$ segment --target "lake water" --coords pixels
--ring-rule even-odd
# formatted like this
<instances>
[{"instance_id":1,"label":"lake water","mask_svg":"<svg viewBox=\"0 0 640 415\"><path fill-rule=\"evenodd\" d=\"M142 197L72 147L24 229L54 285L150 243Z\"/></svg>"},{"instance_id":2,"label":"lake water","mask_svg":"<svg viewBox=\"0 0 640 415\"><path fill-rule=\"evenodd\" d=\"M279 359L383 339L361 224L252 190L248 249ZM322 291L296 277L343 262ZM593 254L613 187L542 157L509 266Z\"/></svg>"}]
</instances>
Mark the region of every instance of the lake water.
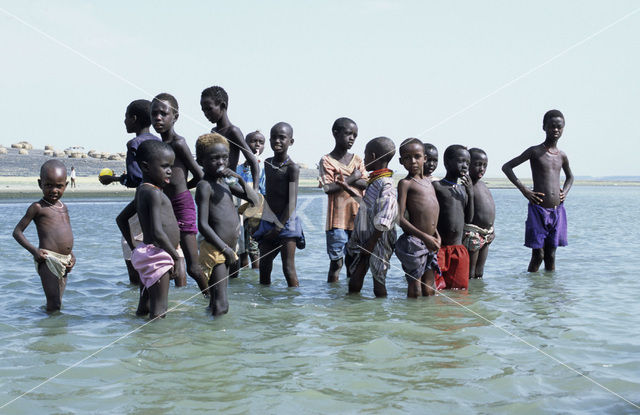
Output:
<instances>
[{"instance_id":1,"label":"lake water","mask_svg":"<svg viewBox=\"0 0 640 415\"><path fill-rule=\"evenodd\" d=\"M449 413L454 414L493 413L635 413L638 409L557 361L566 364L632 402L640 405L640 294L639 215L640 187L574 187L567 200L570 246L558 249L556 272L526 273L530 250L522 246L527 203L516 190L493 190L497 208L496 239L491 247L484 280L471 280L469 292L446 292L436 297L406 300L406 283L395 256L387 279L388 299L374 299L369 275L361 296L348 296L344 272L338 285L326 285L327 259L323 226L324 196L317 190L304 190L298 203L304 216L307 247L296 256L300 288L287 289L278 259L274 267L272 287L259 286L257 271L245 270L229 284L230 314L214 320L191 280L186 288L170 289L170 307L178 306L163 319L140 328L146 321L134 315L139 291L128 284L114 219L128 199L66 199L75 236L76 266L69 278L61 312L50 316L43 312L44 295L30 255L13 240L11 231L33 199L0 200L1 289L4 295L0 305L0 406L34 388L38 388L0 409L0 413L17 414L46 413L156 414L173 413L285 414L318 413ZM26 234L36 242L33 224Z\"/></svg>"}]
</instances>

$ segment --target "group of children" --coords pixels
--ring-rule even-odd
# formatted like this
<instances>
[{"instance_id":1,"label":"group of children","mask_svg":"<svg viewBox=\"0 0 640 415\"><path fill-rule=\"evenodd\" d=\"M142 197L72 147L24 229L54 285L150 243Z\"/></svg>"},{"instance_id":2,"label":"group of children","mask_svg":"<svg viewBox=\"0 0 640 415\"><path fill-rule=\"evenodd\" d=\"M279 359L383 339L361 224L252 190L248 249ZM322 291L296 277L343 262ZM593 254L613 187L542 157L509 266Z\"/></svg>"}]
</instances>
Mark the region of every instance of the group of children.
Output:
<instances>
[{"instance_id":1,"label":"group of children","mask_svg":"<svg viewBox=\"0 0 640 415\"><path fill-rule=\"evenodd\" d=\"M100 176L103 185L117 181L136 190L135 199L122 210L116 221L123 237L123 252L132 283L141 285L137 315L163 317L167 309L170 278L179 286L186 284L185 273L192 277L209 302L211 313L216 316L228 312L227 280L249 263L259 270L260 284L270 284L273 259L281 254L283 273L290 288L299 284L295 266L295 250L305 248L305 236L296 209L300 168L287 153L294 140L292 126L282 121L271 127L269 142L275 156L260 161L266 139L258 130L245 137L228 119L228 95L220 86L203 90L200 103L205 117L215 125L211 132L197 138L195 160L184 138L173 129L179 115L178 103L171 94L161 93L151 101L137 100L128 105L125 115L126 131L137 135L127 143L127 172L121 176ZM399 145L400 162L408 173L396 186L388 165L397 151L393 140L381 136L367 142L363 158L349 152L359 133L355 121L341 117L333 123L334 149L319 161L319 181L328 198L326 245L330 261L327 282L337 282L342 266L346 266L350 294L361 291L367 271L372 273L374 294L378 297L387 296L385 279L393 252L400 259L408 284L407 297L429 296L442 289L468 289L469 279L482 277L489 246L494 238L495 205L487 185L480 180L486 171L488 159L484 150L451 144L443 154L446 177L436 180L432 175L439 161L436 147L411 137ZM503 166L503 171L530 202L524 243L533 249L529 271L536 271L543 260L548 271L554 268L555 247L566 245L566 217L562 203L574 180L565 154L555 146L564 129L564 118L558 110L546 113L542 124L547 135L544 143L530 148ZM50 160L42 165L39 182L44 197L31 205L15 228L14 238L33 255L47 299L47 311L59 310L67 276L74 265L73 238L66 206L60 200L66 187L66 169L59 160ZM530 160L535 185L531 191L514 176L513 167ZM38 249L27 240L22 231L34 220L40 241ZM559 184L561 168L567 176L563 188ZM151 124L160 138L148 132ZM404 233L397 239L396 224ZM238 166L240 152L246 161ZM195 188L195 202L189 190Z\"/></svg>"}]
</instances>

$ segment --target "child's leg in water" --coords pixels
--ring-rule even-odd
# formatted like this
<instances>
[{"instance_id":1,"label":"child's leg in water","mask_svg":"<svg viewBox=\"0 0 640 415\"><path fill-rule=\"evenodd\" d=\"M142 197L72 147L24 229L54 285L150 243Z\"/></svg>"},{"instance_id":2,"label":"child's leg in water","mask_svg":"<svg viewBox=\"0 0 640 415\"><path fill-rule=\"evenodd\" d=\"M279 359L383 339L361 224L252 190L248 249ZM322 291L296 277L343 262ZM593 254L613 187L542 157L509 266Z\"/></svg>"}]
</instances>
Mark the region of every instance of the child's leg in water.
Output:
<instances>
[{"instance_id":1,"label":"child's leg in water","mask_svg":"<svg viewBox=\"0 0 640 415\"><path fill-rule=\"evenodd\" d=\"M45 261L38 265L38 271L46 298L47 302L46 309L49 312L60 310L62 297L65 289L67 280L66 276L62 278L59 278L50 271Z\"/></svg>"},{"instance_id":2,"label":"child's leg in water","mask_svg":"<svg viewBox=\"0 0 640 415\"><path fill-rule=\"evenodd\" d=\"M149 300L150 318L152 319L158 317L164 318L168 305L168 296L170 277L169 272L167 272L155 283L147 289L149 293Z\"/></svg>"},{"instance_id":3,"label":"child's leg in water","mask_svg":"<svg viewBox=\"0 0 640 415\"><path fill-rule=\"evenodd\" d=\"M209 288L210 304L212 315L217 316L228 313L228 303L227 292L229 269L226 264L218 264L213 268L209 282Z\"/></svg>"},{"instance_id":4,"label":"child's leg in water","mask_svg":"<svg viewBox=\"0 0 640 415\"><path fill-rule=\"evenodd\" d=\"M200 290L201 291L206 292L207 286L207 277L202 270L198 262L198 248L195 234L192 233L180 232L180 241L185 257L187 269L187 273L195 280ZM178 285L178 281L176 279L176 286L182 286L186 285L186 278L182 285Z\"/></svg>"},{"instance_id":5,"label":"child's leg in water","mask_svg":"<svg viewBox=\"0 0 640 415\"><path fill-rule=\"evenodd\" d=\"M288 284L288 287L298 287L299 283L295 266L296 238L286 238L281 241L283 246L280 250L284 276Z\"/></svg>"}]
</instances>

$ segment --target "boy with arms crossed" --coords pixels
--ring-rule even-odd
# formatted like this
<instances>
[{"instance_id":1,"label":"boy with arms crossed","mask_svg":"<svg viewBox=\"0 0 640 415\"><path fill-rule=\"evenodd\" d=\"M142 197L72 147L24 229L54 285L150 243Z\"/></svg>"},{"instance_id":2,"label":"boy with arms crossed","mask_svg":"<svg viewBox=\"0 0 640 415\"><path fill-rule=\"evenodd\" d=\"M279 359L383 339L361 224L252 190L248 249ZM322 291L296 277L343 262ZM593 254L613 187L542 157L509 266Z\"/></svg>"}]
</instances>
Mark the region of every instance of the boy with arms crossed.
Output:
<instances>
[{"instance_id":1,"label":"boy with arms crossed","mask_svg":"<svg viewBox=\"0 0 640 415\"><path fill-rule=\"evenodd\" d=\"M536 272L544 259L545 270L551 271L555 269L555 254L557 246L567 246L567 224L566 213L563 203L572 185L574 179L566 154L557 148L557 143L563 132L565 121L563 114L557 110L550 110L543 116L543 129L546 134L545 141L538 145L530 147L521 154L503 165L502 170L509 179L522 193L529 202L525 233L525 245L533 250L528 269L529 272ZM528 160L531 167L533 182L533 190L529 189L520 182L513 171L514 168ZM560 170L564 171L565 177L564 186L560 187Z\"/></svg>"},{"instance_id":2,"label":"boy with arms crossed","mask_svg":"<svg viewBox=\"0 0 640 415\"><path fill-rule=\"evenodd\" d=\"M13 235L14 239L23 247L32 254L43 288L47 300L46 311L51 312L60 310L62 296L66 287L67 275L75 264L76 260L72 251L73 243L73 237L67 207L60 200L67 186L67 172L65 167L59 160L50 160L41 165L39 184L44 196L37 202L31 204L23 217L14 228ZM26 239L23 232L32 220L35 224L39 241L38 249Z\"/></svg>"},{"instance_id":3,"label":"boy with arms crossed","mask_svg":"<svg viewBox=\"0 0 640 415\"><path fill-rule=\"evenodd\" d=\"M409 138L400 145L400 163L408 170L408 175L398 183L398 210L399 224L404 232L397 241L395 247L396 255L402 264L408 284L407 298L416 298L421 295L429 296L435 294L435 272L440 272L437 259L441 241L437 229L439 206L431 180L424 175L425 158L423 153L424 149L422 142L416 138ZM405 212L409 214L405 219Z\"/></svg>"},{"instance_id":4,"label":"boy with arms crossed","mask_svg":"<svg viewBox=\"0 0 640 415\"><path fill-rule=\"evenodd\" d=\"M238 230L241 228L232 195L258 204L257 196L253 190L240 175L228 168L229 144L227 140L219 134L207 134L199 137L196 143L196 160L204 169L204 178L198 184L196 188L196 201L198 209L198 228L204 239L200 242L199 253L199 261L204 271L209 277L209 292L211 313L216 316L228 313L227 282L229 274L229 265L237 261L236 254L231 247L236 245L238 238ZM228 177L234 177L238 179L238 183L228 184L224 179Z\"/></svg>"}]
</instances>

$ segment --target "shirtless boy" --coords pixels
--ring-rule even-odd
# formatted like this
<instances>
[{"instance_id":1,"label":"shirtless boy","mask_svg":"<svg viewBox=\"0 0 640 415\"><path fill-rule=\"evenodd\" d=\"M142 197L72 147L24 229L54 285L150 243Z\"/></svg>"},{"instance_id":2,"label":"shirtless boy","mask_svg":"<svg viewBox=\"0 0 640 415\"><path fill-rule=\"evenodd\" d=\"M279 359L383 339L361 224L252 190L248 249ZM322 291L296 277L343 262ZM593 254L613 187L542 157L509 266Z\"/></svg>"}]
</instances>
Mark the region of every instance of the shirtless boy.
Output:
<instances>
[{"instance_id":1,"label":"shirtless boy","mask_svg":"<svg viewBox=\"0 0 640 415\"><path fill-rule=\"evenodd\" d=\"M143 181L138 187L133 201L143 233L143 242L133 249L131 260L141 279L140 299L136 315L143 316L149 314L151 319L165 316L168 304L168 295L170 275L174 270L175 263L180 260L177 249L180 238L180 232L171 202L162 189L169 185L172 174L172 167L175 159L174 152L168 144L159 141L147 140L138 147L137 160L142 171ZM126 239L130 233L128 222L126 222L122 230L123 235Z\"/></svg>"},{"instance_id":2,"label":"shirtless boy","mask_svg":"<svg viewBox=\"0 0 640 415\"><path fill-rule=\"evenodd\" d=\"M353 231L347 245L347 252L353 259L351 265L351 275L349 283L349 293L357 293L361 291L367 271L371 269L375 297L383 297L387 296L386 283L386 275L396 239L395 225L398 217L397 194L393 179L393 172L388 168L388 164L395 154L395 146L392 140L386 137L378 137L369 141L365 148L365 156L364 161L369 177L363 199L355 219ZM345 185L345 189L349 191L350 187Z\"/></svg>"},{"instance_id":3,"label":"shirtless boy","mask_svg":"<svg viewBox=\"0 0 640 415\"><path fill-rule=\"evenodd\" d=\"M467 250L462 244L462 238L465 223L470 223L474 215L474 200L473 185L468 173L470 161L470 155L465 146L457 145L451 145L445 151L443 159L446 171L446 177L433 183L440 209L437 227L441 238L441 245L438 255L438 263L442 274L436 276L436 289L467 289L469 281L469 255ZM462 184L457 184L459 179Z\"/></svg>"},{"instance_id":4,"label":"shirtless boy","mask_svg":"<svg viewBox=\"0 0 640 415\"><path fill-rule=\"evenodd\" d=\"M232 170L236 170L239 159L239 153L242 152L246 160L250 165L252 177L260 177L260 169L257 159L251 151L244 139L244 136L239 128L231 123L228 116L228 95L222 87L216 86L212 86L202 91L200 101L202 112L209 121L216 125L210 132L220 134L228 140L230 145L229 162L228 167ZM253 187L256 191L259 183L254 181Z\"/></svg>"},{"instance_id":5,"label":"shirtless boy","mask_svg":"<svg viewBox=\"0 0 640 415\"><path fill-rule=\"evenodd\" d=\"M437 257L441 241L437 229L439 210L439 204L431 181L424 174L425 159L423 143L416 138L409 138L400 145L400 162L408 172L407 176L398 182L398 210L399 224L404 232L397 241L395 247L396 255L402 264L408 284L407 298L416 298L421 295L435 295L435 272L440 272L438 265ZM408 212L408 218L404 215Z\"/></svg>"},{"instance_id":6,"label":"shirtless boy","mask_svg":"<svg viewBox=\"0 0 640 415\"><path fill-rule=\"evenodd\" d=\"M334 149L328 154L322 157L319 164L319 178L323 190L328 196L327 218L325 227L327 252L330 260L327 282L338 282L339 274L344 262L346 262L348 278L351 258L346 256L346 245L353 229L354 221L359 205L357 200L348 193L338 181L342 180L356 191L358 198L362 198L363 192L367 185L366 180L362 178L367 175L363 160L359 156L349 152L358 134L358 128L355 122L348 118L339 118L333 123L332 131L335 142Z\"/></svg>"},{"instance_id":7,"label":"shirtless boy","mask_svg":"<svg viewBox=\"0 0 640 415\"><path fill-rule=\"evenodd\" d=\"M231 247L236 245L238 239L240 224L232 195L250 201L254 204L258 203L257 196L253 190L240 175L228 168L229 148L229 143L222 135L213 133L200 136L196 143L196 160L204 169L204 178L198 184L196 188L196 201L198 209L198 228L204 239L200 244L199 251L199 262L204 271L209 277L209 292L211 313L216 316L228 313L227 284L229 273L229 265L237 261L236 253ZM238 179L237 183L229 184L223 179L228 177L234 177Z\"/></svg>"},{"instance_id":8,"label":"shirtless boy","mask_svg":"<svg viewBox=\"0 0 640 415\"><path fill-rule=\"evenodd\" d=\"M528 148L521 154L503 165L502 170L509 179L522 193L529 202L528 209L528 215L525 228L525 245L533 250L528 269L529 272L537 272L543 260L545 265L545 270L551 271L555 269L555 254L557 246L567 246L567 222L565 209L563 203L573 183L574 177L569 166L569 162L565 153L557 148L557 143L563 132L565 121L563 114L557 110L550 110L543 116L543 129L546 133L546 137L543 143ZM533 190L523 185L512 170L529 159L533 181ZM560 188L560 173L561 169L565 175L564 185Z\"/></svg>"},{"instance_id":9,"label":"shirtless boy","mask_svg":"<svg viewBox=\"0 0 640 415\"><path fill-rule=\"evenodd\" d=\"M434 144L428 143L424 143L424 154L425 158L424 169L424 175L432 181L434 180L432 174L436 169L438 165L438 151Z\"/></svg>"},{"instance_id":10,"label":"shirtless boy","mask_svg":"<svg viewBox=\"0 0 640 415\"><path fill-rule=\"evenodd\" d=\"M495 218L495 204L491 193L489 189L481 179L485 174L488 162L488 158L485 152L478 148L473 148L469 150L470 156L470 162L469 175L473 183L474 203L474 213L473 218L470 223L466 223L464 227L463 245L466 247L470 258L470 265L469 272L470 278L483 278L484 266L487 258L489 246L495 237L493 226Z\"/></svg>"},{"instance_id":11,"label":"shirtless boy","mask_svg":"<svg viewBox=\"0 0 640 415\"><path fill-rule=\"evenodd\" d=\"M66 287L67 275L75 264L76 260L72 250L74 240L67 208L60 200L67 186L67 172L65 167L59 160L50 160L41 165L39 184L44 196L38 201L31 204L23 217L14 228L13 236L19 244L32 254L43 288L47 301L46 312L60 311L62 296ZM23 233L32 220L35 224L39 241L37 248L29 242Z\"/></svg>"},{"instance_id":12,"label":"shirtless boy","mask_svg":"<svg viewBox=\"0 0 640 415\"><path fill-rule=\"evenodd\" d=\"M264 211L258 228L253 237L259 243L260 255L260 284L270 285L271 281L271 273L274 259L280 251L284 275L289 287L295 287L299 286L295 265L295 252L296 248L302 249L306 246L301 222L295 211L297 202L299 171L299 166L292 161L288 154L288 149L294 143L292 126L285 122L279 122L272 127L270 133L270 144L275 156L265 160L266 193Z\"/></svg>"}]
</instances>

